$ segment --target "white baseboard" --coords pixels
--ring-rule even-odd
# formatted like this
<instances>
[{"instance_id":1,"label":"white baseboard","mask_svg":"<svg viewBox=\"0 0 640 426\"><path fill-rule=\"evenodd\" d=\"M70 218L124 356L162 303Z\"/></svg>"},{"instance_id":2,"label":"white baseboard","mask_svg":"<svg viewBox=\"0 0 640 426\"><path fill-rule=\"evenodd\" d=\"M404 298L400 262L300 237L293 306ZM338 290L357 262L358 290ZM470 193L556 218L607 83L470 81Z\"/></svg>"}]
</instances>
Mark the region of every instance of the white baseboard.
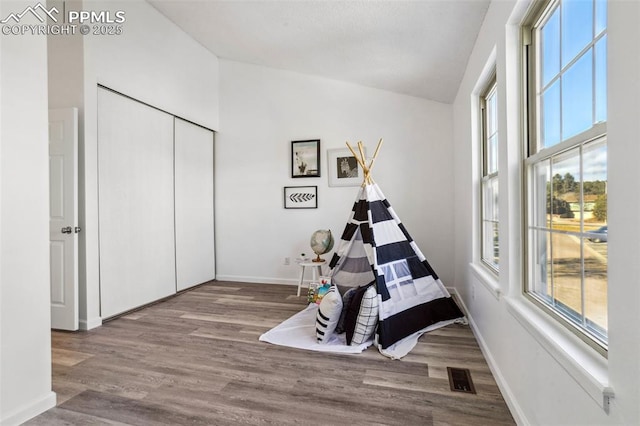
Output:
<instances>
[{"instance_id":1,"label":"white baseboard","mask_svg":"<svg viewBox=\"0 0 640 426\"><path fill-rule=\"evenodd\" d=\"M215 280L220 281L244 282L251 283L276 284L287 285L293 285L297 286L299 282L299 279L283 279L279 278L259 277L248 276L226 275L221 275L217 274Z\"/></svg>"},{"instance_id":2,"label":"white baseboard","mask_svg":"<svg viewBox=\"0 0 640 426\"><path fill-rule=\"evenodd\" d=\"M494 359L491 352L473 318L470 314L463 300L458 294L455 288L448 288L449 292L456 295L456 301L460 306L468 321L472 331L476 339L499 388L514 419L518 425L528 425L530 424L513 394L510 387L502 374L500 369Z\"/></svg>"},{"instance_id":3,"label":"white baseboard","mask_svg":"<svg viewBox=\"0 0 640 426\"><path fill-rule=\"evenodd\" d=\"M56 406L56 396L55 392L50 391L40 399L24 406L2 418L0 418L0 425L5 426L10 426L19 425Z\"/></svg>"},{"instance_id":4,"label":"white baseboard","mask_svg":"<svg viewBox=\"0 0 640 426\"><path fill-rule=\"evenodd\" d=\"M94 328L100 327L102 324L102 320L100 317L96 317L87 320L81 319L79 321L79 329L85 331L90 330Z\"/></svg>"}]
</instances>

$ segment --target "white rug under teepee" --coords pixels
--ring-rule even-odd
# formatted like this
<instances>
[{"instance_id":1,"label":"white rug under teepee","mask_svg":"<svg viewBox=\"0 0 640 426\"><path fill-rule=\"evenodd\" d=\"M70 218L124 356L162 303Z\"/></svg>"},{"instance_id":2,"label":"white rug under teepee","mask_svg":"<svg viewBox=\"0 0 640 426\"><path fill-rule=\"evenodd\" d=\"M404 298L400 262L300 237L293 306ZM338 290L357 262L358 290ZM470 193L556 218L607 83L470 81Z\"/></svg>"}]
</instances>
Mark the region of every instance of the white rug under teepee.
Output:
<instances>
[{"instance_id":1,"label":"white rug under teepee","mask_svg":"<svg viewBox=\"0 0 640 426\"><path fill-rule=\"evenodd\" d=\"M259 337L260 341L282 346L321 352L352 354L360 354L374 343L372 338L359 345L347 345L345 334L332 334L327 343L317 343L315 321L318 308L317 304L310 304L303 310L299 312ZM400 359L409 353L415 346L420 336L426 332L454 323L457 320L449 320L438 323L419 331L384 349L380 349L381 354L392 359Z\"/></svg>"},{"instance_id":2,"label":"white rug under teepee","mask_svg":"<svg viewBox=\"0 0 640 426\"><path fill-rule=\"evenodd\" d=\"M316 333L316 318L318 307L316 304L310 304L303 310L294 315L269 331L260 336L259 340L277 345L309 350L324 352L343 353L349 353L353 354L360 353L373 344L373 338L360 345L350 346L346 344L345 334L335 334L331 336L328 342L322 344L317 342Z\"/></svg>"}]
</instances>

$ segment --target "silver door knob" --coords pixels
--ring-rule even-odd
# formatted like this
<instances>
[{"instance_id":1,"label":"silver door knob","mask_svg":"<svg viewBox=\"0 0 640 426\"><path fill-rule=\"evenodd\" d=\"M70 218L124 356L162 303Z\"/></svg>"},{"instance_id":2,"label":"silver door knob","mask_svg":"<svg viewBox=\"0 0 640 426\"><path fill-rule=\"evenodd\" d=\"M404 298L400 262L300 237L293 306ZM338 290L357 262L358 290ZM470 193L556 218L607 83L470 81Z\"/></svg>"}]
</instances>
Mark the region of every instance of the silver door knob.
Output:
<instances>
[{"instance_id":1,"label":"silver door knob","mask_svg":"<svg viewBox=\"0 0 640 426\"><path fill-rule=\"evenodd\" d=\"M71 234L72 232L72 226L62 227L61 232L64 234Z\"/></svg>"},{"instance_id":2,"label":"silver door knob","mask_svg":"<svg viewBox=\"0 0 640 426\"><path fill-rule=\"evenodd\" d=\"M81 227L78 226L74 228L74 232L77 233L81 232Z\"/></svg>"}]
</instances>

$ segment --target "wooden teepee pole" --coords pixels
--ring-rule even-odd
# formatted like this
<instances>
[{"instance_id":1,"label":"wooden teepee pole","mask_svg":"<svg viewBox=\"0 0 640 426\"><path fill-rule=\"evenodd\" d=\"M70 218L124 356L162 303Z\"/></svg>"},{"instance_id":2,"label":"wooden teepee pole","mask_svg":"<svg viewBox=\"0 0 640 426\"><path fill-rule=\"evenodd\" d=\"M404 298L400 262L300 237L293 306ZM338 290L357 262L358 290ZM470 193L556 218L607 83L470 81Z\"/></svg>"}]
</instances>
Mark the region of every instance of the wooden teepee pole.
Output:
<instances>
[{"instance_id":1,"label":"wooden teepee pole","mask_svg":"<svg viewBox=\"0 0 640 426\"><path fill-rule=\"evenodd\" d=\"M357 141L359 142L357 144L360 155L361 160L366 163L366 157L364 151L364 146L362 142L363 141Z\"/></svg>"},{"instance_id":2,"label":"wooden teepee pole","mask_svg":"<svg viewBox=\"0 0 640 426\"><path fill-rule=\"evenodd\" d=\"M351 146L347 140L346 144L349 149L354 157L355 157L359 165L364 169L366 166L364 163L355 151Z\"/></svg>"},{"instance_id":3,"label":"wooden teepee pole","mask_svg":"<svg viewBox=\"0 0 640 426\"><path fill-rule=\"evenodd\" d=\"M367 173L367 167L365 162L363 158L358 154L356 152L351 146L347 140L346 144L349 149L356 160L362 169L364 174L364 177L362 185L363 186L367 185L366 184L368 171Z\"/></svg>"},{"instance_id":4,"label":"wooden teepee pole","mask_svg":"<svg viewBox=\"0 0 640 426\"><path fill-rule=\"evenodd\" d=\"M364 146L361 140L357 144L360 155L360 157L365 165L363 169L364 173L364 177L363 184L372 184L371 180L368 166L366 166L366 157L364 151Z\"/></svg>"},{"instance_id":5,"label":"wooden teepee pole","mask_svg":"<svg viewBox=\"0 0 640 426\"><path fill-rule=\"evenodd\" d=\"M345 143L361 167L363 171L364 175L362 186L373 183L370 173L375 161L377 157L383 141L382 137L379 141L373 156L369 165L366 164L366 158L364 152L364 146L361 140L357 143L359 154L352 148L348 141Z\"/></svg>"},{"instance_id":6,"label":"wooden teepee pole","mask_svg":"<svg viewBox=\"0 0 640 426\"><path fill-rule=\"evenodd\" d=\"M375 161L378 155L380 149L383 142L383 140L381 137L378 143L372 159L368 167L368 169L369 173L370 173L373 167Z\"/></svg>"}]
</instances>

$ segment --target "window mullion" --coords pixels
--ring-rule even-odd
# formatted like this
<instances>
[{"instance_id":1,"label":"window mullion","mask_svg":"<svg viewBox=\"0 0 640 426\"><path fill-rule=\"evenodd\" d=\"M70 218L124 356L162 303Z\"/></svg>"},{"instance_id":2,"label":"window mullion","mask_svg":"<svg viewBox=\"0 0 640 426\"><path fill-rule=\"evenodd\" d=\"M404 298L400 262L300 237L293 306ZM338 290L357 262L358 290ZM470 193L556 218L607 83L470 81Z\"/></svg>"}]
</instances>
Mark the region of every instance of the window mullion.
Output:
<instances>
[{"instance_id":1,"label":"window mullion","mask_svg":"<svg viewBox=\"0 0 640 426\"><path fill-rule=\"evenodd\" d=\"M525 161L529 164L533 164L556 155L564 151L566 151L574 147L580 143L587 143L602 137L606 132L606 122L600 122L595 124L594 124L592 128L571 137L566 140L547 148L545 148L539 152L531 154Z\"/></svg>"},{"instance_id":2,"label":"window mullion","mask_svg":"<svg viewBox=\"0 0 640 426\"><path fill-rule=\"evenodd\" d=\"M560 65L559 80L560 103L559 107L560 123L560 140L564 139L563 138L564 132L563 126L564 120L562 104L563 104L563 82L562 77L564 73L562 65L562 62L564 46L562 42L562 36L564 31L563 26L563 17L564 11L561 2L558 7L559 11L559 38L558 42L559 46L559 55ZM573 57L573 59L570 63L577 59Z\"/></svg>"},{"instance_id":3,"label":"window mullion","mask_svg":"<svg viewBox=\"0 0 640 426\"><path fill-rule=\"evenodd\" d=\"M545 278L549 280L552 304L556 308L555 280L554 265L554 246L553 242L554 234L553 219L554 205L553 201L555 192L553 180L554 173L553 172L553 162L551 157L549 160L549 168L550 172L549 176L550 180L550 216L547 220L548 226L549 227L548 236L549 255L548 260L549 276Z\"/></svg>"},{"instance_id":4,"label":"window mullion","mask_svg":"<svg viewBox=\"0 0 640 426\"><path fill-rule=\"evenodd\" d=\"M581 267L581 314L582 324L586 329L586 294L585 271L584 234L584 181L583 158L583 153L584 145L581 145L579 151L579 172L581 184L580 185L580 218L581 216L580 225L580 245Z\"/></svg>"},{"instance_id":5,"label":"window mullion","mask_svg":"<svg viewBox=\"0 0 640 426\"><path fill-rule=\"evenodd\" d=\"M480 105L481 113L481 138L482 142L481 144L482 166L482 172L481 174L484 178L488 169L487 158L487 153L488 149L487 144L487 115L486 100L483 96L481 99L481 107Z\"/></svg>"}]
</instances>

